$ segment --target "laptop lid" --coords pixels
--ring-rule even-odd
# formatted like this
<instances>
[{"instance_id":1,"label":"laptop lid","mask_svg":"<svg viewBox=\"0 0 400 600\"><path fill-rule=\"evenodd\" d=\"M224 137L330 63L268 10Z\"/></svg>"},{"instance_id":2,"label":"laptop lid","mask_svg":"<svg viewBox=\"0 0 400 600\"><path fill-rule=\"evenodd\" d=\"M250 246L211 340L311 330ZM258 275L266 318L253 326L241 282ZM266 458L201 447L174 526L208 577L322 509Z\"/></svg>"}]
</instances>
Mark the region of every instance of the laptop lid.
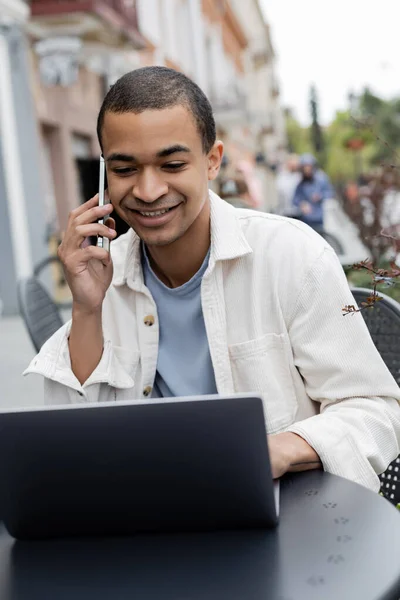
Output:
<instances>
[{"instance_id":1,"label":"laptop lid","mask_svg":"<svg viewBox=\"0 0 400 600\"><path fill-rule=\"evenodd\" d=\"M115 403L85 404L0 411L0 517L10 534L19 539L31 539L83 535L121 535L141 532L186 531L267 527L277 524L274 489L269 462L263 405L261 398L251 395L237 395L229 397L210 396Z\"/></svg>"}]
</instances>

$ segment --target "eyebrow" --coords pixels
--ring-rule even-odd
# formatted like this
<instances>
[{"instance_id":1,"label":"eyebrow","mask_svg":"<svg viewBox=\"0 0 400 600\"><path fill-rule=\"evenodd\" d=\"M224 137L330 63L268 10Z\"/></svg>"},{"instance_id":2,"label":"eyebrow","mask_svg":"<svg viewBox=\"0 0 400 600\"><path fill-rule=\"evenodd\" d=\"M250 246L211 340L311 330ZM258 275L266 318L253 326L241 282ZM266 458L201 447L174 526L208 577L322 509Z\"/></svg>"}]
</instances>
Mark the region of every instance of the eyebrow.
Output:
<instances>
[{"instance_id":1,"label":"eyebrow","mask_svg":"<svg viewBox=\"0 0 400 600\"><path fill-rule=\"evenodd\" d=\"M156 154L157 158L164 158L176 153L190 153L190 148L180 144L176 144L169 147L167 147L161 150ZM118 153L114 153L107 157L105 162L138 162L134 155L130 155Z\"/></svg>"},{"instance_id":2,"label":"eyebrow","mask_svg":"<svg viewBox=\"0 0 400 600\"><path fill-rule=\"evenodd\" d=\"M162 158L169 156L176 153L190 153L190 149L187 147L183 145L177 144L174 145L166 148L162 150L157 153L157 157Z\"/></svg>"},{"instance_id":3,"label":"eyebrow","mask_svg":"<svg viewBox=\"0 0 400 600\"><path fill-rule=\"evenodd\" d=\"M118 153L113 153L108 157L106 158L106 162L117 162L115 161L124 162L132 162L136 161L134 156Z\"/></svg>"}]
</instances>

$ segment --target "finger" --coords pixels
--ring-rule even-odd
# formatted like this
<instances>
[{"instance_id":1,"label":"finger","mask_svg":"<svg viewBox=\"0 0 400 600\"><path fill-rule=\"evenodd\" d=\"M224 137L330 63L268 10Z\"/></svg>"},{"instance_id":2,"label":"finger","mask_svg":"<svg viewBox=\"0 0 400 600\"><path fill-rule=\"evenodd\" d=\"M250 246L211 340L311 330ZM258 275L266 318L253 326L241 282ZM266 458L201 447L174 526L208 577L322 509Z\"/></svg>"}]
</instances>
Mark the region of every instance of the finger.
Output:
<instances>
[{"instance_id":1,"label":"finger","mask_svg":"<svg viewBox=\"0 0 400 600\"><path fill-rule=\"evenodd\" d=\"M74 228L70 227L70 233L67 240L63 244L66 253L74 252L77 249L86 247L90 245L95 245L93 238L97 238L98 235L111 240L116 238L116 234L115 230L97 222L84 225L80 225Z\"/></svg>"},{"instance_id":2,"label":"finger","mask_svg":"<svg viewBox=\"0 0 400 600\"><path fill-rule=\"evenodd\" d=\"M95 246L89 246L81 250L81 256L80 258L81 262L87 262L92 259L96 259L101 261L105 267L109 265L111 261L110 253L106 250L102 248Z\"/></svg>"},{"instance_id":3,"label":"finger","mask_svg":"<svg viewBox=\"0 0 400 600\"><path fill-rule=\"evenodd\" d=\"M93 245L92 240L92 238L88 237L86 237L83 241L80 246L81 250L83 248L89 247L87 246Z\"/></svg>"},{"instance_id":4,"label":"finger","mask_svg":"<svg viewBox=\"0 0 400 600\"><path fill-rule=\"evenodd\" d=\"M116 223L114 219L112 218L107 218L105 221L105 226L116 231Z\"/></svg>"},{"instance_id":5,"label":"finger","mask_svg":"<svg viewBox=\"0 0 400 600\"><path fill-rule=\"evenodd\" d=\"M87 264L90 260L95 259L101 262L106 267L111 264L111 259L110 254L107 250L91 245L87 246L87 247L77 250L66 257L60 256L65 272L73 276L81 272L83 265L86 269Z\"/></svg>"},{"instance_id":6,"label":"finger","mask_svg":"<svg viewBox=\"0 0 400 600\"><path fill-rule=\"evenodd\" d=\"M115 238L116 234L115 229L110 228L105 225L96 222L85 225L80 225L75 228L75 233L74 238L78 240L79 243L82 243L82 240L90 236L100 236L105 237L111 240Z\"/></svg>"},{"instance_id":7,"label":"finger","mask_svg":"<svg viewBox=\"0 0 400 600\"><path fill-rule=\"evenodd\" d=\"M114 229L110 228L103 224L97 221L90 223L81 225L77 225L73 223L68 227L67 234L60 247L63 255L67 256L76 250L91 245L96 245L92 238L99 236L112 240L116 238L116 233Z\"/></svg>"},{"instance_id":8,"label":"finger","mask_svg":"<svg viewBox=\"0 0 400 600\"><path fill-rule=\"evenodd\" d=\"M70 218L74 219L75 218L79 216L85 212L89 209L97 205L98 205L99 199L99 194L97 194L94 196L89 200L76 208L70 212Z\"/></svg>"},{"instance_id":9,"label":"finger","mask_svg":"<svg viewBox=\"0 0 400 600\"><path fill-rule=\"evenodd\" d=\"M105 218L113 211L113 206L109 203L101 207L97 206L93 207L80 214L74 218L75 225L81 225L95 222Z\"/></svg>"}]
</instances>

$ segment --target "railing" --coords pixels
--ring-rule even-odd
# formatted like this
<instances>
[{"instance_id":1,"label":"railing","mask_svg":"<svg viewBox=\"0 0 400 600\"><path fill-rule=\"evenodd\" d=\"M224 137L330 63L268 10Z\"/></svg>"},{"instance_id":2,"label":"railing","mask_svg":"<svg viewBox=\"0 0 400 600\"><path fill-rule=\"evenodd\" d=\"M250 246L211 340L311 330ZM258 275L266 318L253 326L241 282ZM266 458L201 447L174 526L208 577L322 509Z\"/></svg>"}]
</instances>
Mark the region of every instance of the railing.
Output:
<instances>
[{"instance_id":1,"label":"railing","mask_svg":"<svg viewBox=\"0 0 400 600\"><path fill-rule=\"evenodd\" d=\"M93 0L31 0L31 11L33 16L44 15L60 14L72 12L84 12L92 10L94 4Z\"/></svg>"},{"instance_id":2,"label":"railing","mask_svg":"<svg viewBox=\"0 0 400 600\"><path fill-rule=\"evenodd\" d=\"M106 18L109 14L111 22L119 22L124 24L125 28L138 30L138 25L136 0L31 0L31 6L32 16L38 16L57 15L78 12L94 12Z\"/></svg>"},{"instance_id":3,"label":"railing","mask_svg":"<svg viewBox=\"0 0 400 600\"><path fill-rule=\"evenodd\" d=\"M128 22L131 27L138 28L137 8L137 4L136 0L111 0L106 4L109 4L113 10L121 16Z\"/></svg>"}]
</instances>

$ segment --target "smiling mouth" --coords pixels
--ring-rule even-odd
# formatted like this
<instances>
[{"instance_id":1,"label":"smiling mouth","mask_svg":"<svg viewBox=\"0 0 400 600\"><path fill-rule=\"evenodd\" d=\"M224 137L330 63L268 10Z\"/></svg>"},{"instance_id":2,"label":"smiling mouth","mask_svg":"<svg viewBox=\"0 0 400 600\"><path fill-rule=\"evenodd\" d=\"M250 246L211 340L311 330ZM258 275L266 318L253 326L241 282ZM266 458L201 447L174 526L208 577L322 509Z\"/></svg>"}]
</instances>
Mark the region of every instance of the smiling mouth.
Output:
<instances>
[{"instance_id":1,"label":"smiling mouth","mask_svg":"<svg viewBox=\"0 0 400 600\"><path fill-rule=\"evenodd\" d=\"M150 217L150 218L154 217L158 217L163 215L178 207L180 205L175 206L163 209L156 211L142 211L135 209L133 209L133 211L145 217Z\"/></svg>"}]
</instances>

